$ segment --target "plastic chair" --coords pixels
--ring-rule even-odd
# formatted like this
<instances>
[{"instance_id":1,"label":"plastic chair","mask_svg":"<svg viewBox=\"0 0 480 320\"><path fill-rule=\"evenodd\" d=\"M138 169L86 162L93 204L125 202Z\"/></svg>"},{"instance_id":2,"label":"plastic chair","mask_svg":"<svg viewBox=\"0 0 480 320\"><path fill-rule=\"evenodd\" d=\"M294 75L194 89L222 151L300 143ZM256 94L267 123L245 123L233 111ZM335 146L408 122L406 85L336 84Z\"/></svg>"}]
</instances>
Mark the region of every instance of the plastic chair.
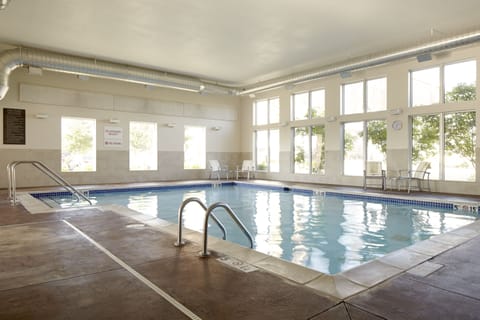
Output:
<instances>
[{"instance_id":1,"label":"plastic chair","mask_svg":"<svg viewBox=\"0 0 480 320\"><path fill-rule=\"evenodd\" d=\"M237 165L236 174L236 179L238 180L242 174L245 175L246 173L246 177L248 181L250 178L250 176L254 177L255 167L253 160L243 160L242 166L241 169Z\"/></svg>"},{"instance_id":2,"label":"plastic chair","mask_svg":"<svg viewBox=\"0 0 480 320\"><path fill-rule=\"evenodd\" d=\"M384 190L386 189L386 177L385 170L382 169L382 162L380 161L367 161L366 166L366 170L365 168L364 173L363 188L366 189L367 187L367 181L370 180L380 180L381 189Z\"/></svg>"},{"instance_id":3,"label":"plastic chair","mask_svg":"<svg viewBox=\"0 0 480 320\"><path fill-rule=\"evenodd\" d=\"M394 178L396 182L397 190L400 190L399 185L400 182L405 181L407 184L407 192L410 193L413 187L420 191L430 191L430 182L429 178L430 174L427 170L430 168L430 162L422 161L417 166L416 170L400 170L398 177ZM424 188L422 188L422 185L427 186Z\"/></svg>"},{"instance_id":4,"label":"plastic chair","mask_svg":"<svg viewBox=\"0 0 480 320\"><path fill-rule=\"evenodd\" d=\"M209 177L210 179L214 176L216 176L218 180L220 180L222 175L224 175L227 180L229 179L229 173L228 166L221 166L219 161L217 160L209 160L210 169L210 173Z\"/></svg>"}]
</instances>

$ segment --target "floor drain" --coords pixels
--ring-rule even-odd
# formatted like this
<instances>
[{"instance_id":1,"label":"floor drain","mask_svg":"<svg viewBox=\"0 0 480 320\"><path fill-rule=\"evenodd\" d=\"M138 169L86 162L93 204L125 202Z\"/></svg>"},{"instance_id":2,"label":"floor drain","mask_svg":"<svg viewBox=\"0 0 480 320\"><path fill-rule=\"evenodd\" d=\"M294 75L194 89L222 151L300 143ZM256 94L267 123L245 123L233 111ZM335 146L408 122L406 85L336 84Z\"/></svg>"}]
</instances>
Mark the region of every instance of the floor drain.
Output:
<instances>
[{"instance_id":1,"label":"floor drain","mask_svg":"<svg viewBox=\"0 0 480 320\"><path fill-rule=\"evenodd\" d=\"M257 270L259 269L255 267L242 261L235 259L231 257L226 256L224 257L218 258L217 260L223 263L240 271L247 273L252 272Z\"/></svg>"}]
</instances>

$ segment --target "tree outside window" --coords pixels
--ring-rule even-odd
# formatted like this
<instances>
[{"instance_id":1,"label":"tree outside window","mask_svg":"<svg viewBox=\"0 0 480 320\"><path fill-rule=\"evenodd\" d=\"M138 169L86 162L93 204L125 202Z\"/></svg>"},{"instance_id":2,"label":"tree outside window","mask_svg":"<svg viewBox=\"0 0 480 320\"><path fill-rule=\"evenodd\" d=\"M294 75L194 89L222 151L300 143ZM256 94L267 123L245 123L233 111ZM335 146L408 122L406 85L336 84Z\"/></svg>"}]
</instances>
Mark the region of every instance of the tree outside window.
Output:
<instances>
[{"instance_id":1,"label":"tree outside window","mask_svg":"<svg viewBox=\"0 0 480 320\"><path fill-rule=\"evenodd\" d=\"M372 121L353 122L344 124L344 175L359 176L363 175L363 171L365 167L365 161L378 161L382 162L382 167L386 169L386 154L387 128L385 120L370 120Z\"/></svg>"},{"instance_id":2,"label":"tree outside window","mask_svg":"<svg viewBox=\"0 0 480 320\"><path fill-rule=\"evenodd\" d=\"M317 174L325 174L325 132L323 124L318 126L298 127L293 129L294 137L294 173Z\"/></svg>"},{"instance_id":3,"label":"tree outside window","mask_svg":"<svg viewBox=\"0 0 480 320\"><path fill-rule=\"evenodd\" d=\"M185 126L184 137L184 169L206 169L206 128L204 127Z\"/></svg>"},{"instance_id":4,"label":"tree outside window","mask_svg":"<svg viewBox=\"0 0 480 320\"><path fill-rule=\"evenodd\" d=\"M157 139L157 124L150 122L130 122L129 131L129 166L130 170L157 170L157 160L158 156Z\"/></svg>"},{"instance_id":5,"label":"tree outside window","mask_svg":"<svg viewBox=\"0 0 480 320\"><path fill-rule=\"evenodd\" d=\"M96 171L96 120L92 119L76 118L62 117L61 122L61 172L81 172Z\"/></svg>"}]
</instances>

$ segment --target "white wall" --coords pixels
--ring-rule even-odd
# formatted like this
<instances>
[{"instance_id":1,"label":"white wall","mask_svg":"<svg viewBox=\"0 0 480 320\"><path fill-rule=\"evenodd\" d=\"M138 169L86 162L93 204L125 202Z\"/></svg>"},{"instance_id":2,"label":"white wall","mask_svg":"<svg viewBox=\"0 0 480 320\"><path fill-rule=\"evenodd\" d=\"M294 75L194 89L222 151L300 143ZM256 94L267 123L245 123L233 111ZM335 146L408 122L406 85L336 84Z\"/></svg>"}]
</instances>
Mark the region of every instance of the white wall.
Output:
<instances>
[{"instance_id":1,"label":"white wall","mask_svg":"<svg viewBox=\"0 0 480 320\"><path fill-rule=\"evenodd\" d=\"M408 168L409 162L409 135L408 120L410 115L420 114L424 113L471 109L479 111L480 100L460 103L441 104L432 106L408 108L408 75L410 70L421 69L442 64L470 59L477 59L477 97L479 97L478 83L480 78L480 44L479 44L433 55L432 61L420 63L414 59L407 59L386 65L352 72L352 77L344 79L337 75L297 85L291 91L284 88L275 89L256 94L256 98L243 97L241 102L242 138L242 152L252 151L252 135L254 128L252 124L252 108L254 100L276 97L280 97L280 123L290 121L290 96L294 93L323 88L326 90L326 118L333 115L338 119L333 122L327 122L323 119L296 122L296 125L325 124L326 134L326 175L315 175L293 174L291 169L292 161L291 123L285 127L279 127L281 139L280 152L281 165L280 173L262 173L259 177L291 181L297 181L361 186L363 182L363 177L343 176L342 124L346 122L376 119L387 119L387 162L388 170L396 171ZM340 88L342 84L368 79L382 77L387 76L387 111L364 114L348 115L340 115ZM477 182L458 182L432 181L432 191L466 194L476 194L480 193L479 185L480 175L477 170ZM392 130L391 125L394 120L402 120L403 128L398 131ZM480 132L480 112L477 112L477 137ZM394 115L389 111L400 108L404 112L399 115ZM477 168L480 162L477 156ZM479 150L477 146L477 154L480 155ZM257 129L268 128L264 126Z\"/></svg>"}]
</instances>

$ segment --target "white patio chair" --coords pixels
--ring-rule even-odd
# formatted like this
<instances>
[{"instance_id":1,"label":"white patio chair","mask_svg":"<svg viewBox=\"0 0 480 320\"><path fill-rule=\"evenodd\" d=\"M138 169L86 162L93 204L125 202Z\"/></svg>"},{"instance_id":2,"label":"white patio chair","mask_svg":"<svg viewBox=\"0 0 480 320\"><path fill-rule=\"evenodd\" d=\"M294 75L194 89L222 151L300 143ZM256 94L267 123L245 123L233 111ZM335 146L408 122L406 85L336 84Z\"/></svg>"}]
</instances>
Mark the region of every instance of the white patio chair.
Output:
<instances>
[{"instance_id":1,"label":"white patio chair","mask_svg":"<svg viewBox=\"0 0 480 320\"><path fill-rule=\"evenodd\" d=\"M236 179L238 180L242 175L246 175L247 180L251 179L250 178L250 177L254 178L255 168L255 164L254 166L253 160L243 160L242 166L241 168L237 166L236 173Z\"/></svg>"},{"instance_id":2,"label":"white patio chair","mask_svg":"<svg viewBox=\"0 0 480 320\"><path fill-rule=\"evenodd\" d=\"M209 178L211 179L212 177L216 176L219 181L223 175L228 181L229 177L229 173L228 166L221 166L219 161L217 160L209 160L210 172Z\"/></svg>"},{"instance_id":3,"label":"white patio chair","mask_svg":"<svg viewBox=\"0 0 480 320\"><path fill-rule=\"evenodd\" d=\"M380 184L376 183L376 186L380 185L382 190L386 190L386 177L385 170L382 169L382 162L380 161L367 161L366 166L366 170L365 168L364 173L363 188L366 189L367 187L367 181L370 180L380 180Z\"/></svg>"},{"instance_id":4,"label":"white patio chair","mask_svg":"<svg viewBox=\"0 0 480 320\"><path fill-rule=\"evenodd\" d=\"M430 182L429 177L430 173L427 171L430 167L430 162L424 161L420 162L415 170L399 170L399 176L393 179L396 181L397 189L400 190L399 184L403 182L407 182L407 192L410 193L413 187L420 191L430 191Z\"/></svg>"}]
</instances>

